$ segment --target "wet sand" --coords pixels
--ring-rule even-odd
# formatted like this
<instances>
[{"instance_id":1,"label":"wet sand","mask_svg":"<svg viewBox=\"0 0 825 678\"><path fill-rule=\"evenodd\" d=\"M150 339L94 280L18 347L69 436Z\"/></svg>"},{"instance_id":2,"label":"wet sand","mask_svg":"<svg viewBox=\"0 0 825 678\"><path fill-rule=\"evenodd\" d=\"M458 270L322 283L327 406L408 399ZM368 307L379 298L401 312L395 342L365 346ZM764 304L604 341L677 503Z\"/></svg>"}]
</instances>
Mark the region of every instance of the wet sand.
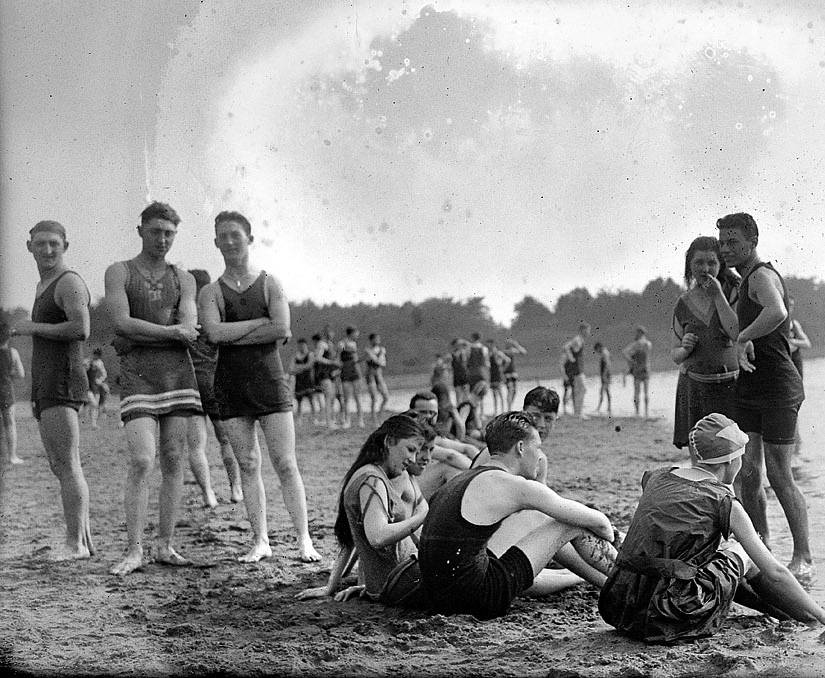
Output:
<instances>
[{"instance_id":1,"label":"wet sand","mask_svg":"<svg viewBox=\"0 0 825 678\"><path fill-rule=\"evenodd\" d=\"M336 553L333 531L339 482L366 435L364 431L329 432L311 427L298 430L298 455L307 490L311 531L324 563L301 564L272 465L264 461L273 558L251 566L235 562L250 541L244 506L228 503L228 486L214 439L210 440L209 455L214 487L222 503L213 511L201 507L200 491L188 472L177 537L178 550L197 564L175 569L153 563L123 579L107 574L126 544L123 514L124 438L113 415L106 418L96 433L83 426L82 459L91 491L92 528L98 552L91 560L73 563L49 562L50 547L61 540L63 529L57 482L49 471L34 421L26 411L20 418L20 452L27 462L7 473L0 559L0 668L22 674L191 675L215 674L380 675L498 675L628 677L637 676L825 676L825 634L798 624L779 623L736 606L722 632L712 638L674 646L647 646L621 638L597 615L597 590L587 585L543 599L518 599L505 619L481 622L466 616L447 617L390 609L368 602L298 601L293 596L303 588L324 583ZM601 507L621 529L627 527L638 496L638 482L645 469L684 461L670 443L670 427L665 421L595 418L582 422L562 417L548 446L554 489ZM150 531L156 521L159 474L154 471L150 495Z\"/></svg>"}]
</instances>

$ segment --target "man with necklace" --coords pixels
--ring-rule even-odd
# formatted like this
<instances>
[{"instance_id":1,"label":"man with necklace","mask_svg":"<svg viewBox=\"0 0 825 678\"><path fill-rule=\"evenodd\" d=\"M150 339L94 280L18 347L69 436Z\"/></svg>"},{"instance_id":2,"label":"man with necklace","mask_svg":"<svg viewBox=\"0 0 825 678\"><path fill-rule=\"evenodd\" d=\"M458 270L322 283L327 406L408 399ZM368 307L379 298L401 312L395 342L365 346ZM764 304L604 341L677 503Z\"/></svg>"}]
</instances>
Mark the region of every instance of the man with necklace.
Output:
<instances>
[{"instance_id":1,"label":"man with necklace","mask_svg":"<svg viewBox=\"0 0 825 678\"><path fill-rule=\"evenodd\" d=\"M740 371L736 386L736 404L734 420L749 438L740 475L742 502L763 541L770 543L766 507L767 500L762 481L763 463L769 481L784 511L793 539L793 554L788 567L801 581L810 580L813 570L809 541L806 502L794 479L791 466L799 407L804 399L802 380L791 359L789 339L788 293L783 279L770 263L762 261L757 253L758 227L752 216L745 213L728 214L717 221L721 253L727 265L735 268L742 277L736 304L739 330L736 345Z\"/></svg>"},{"instance_id":2,"label":"man with necklace","mask_svg":"<svg viewBox=\"0 0 825 678\"><path fill-rule=\"evenodd\" d=\"M32 337L32 405L51 470L59 480L66 527L66 544L51 550L51 559L85 559L94 554L89 521L89 492L80 461L78 411L86 401L88 384L83 362L82 342L88 338L90 330L89 292L83 279L64 263L63 256L69 245L64 227L56 221L40 221L31 230L27 248L33 255L40 275L31 320L18 322L10 331L11 336L27 335Z\"/></svg>"},{"instance_id":3,"label":"man with necklace","mask_svg":"<svg viewBox=\"0 0 825 678\"><path fill-rule=\"evenodd\" d=\"M210 342L219 346L218 362L215 374L214 390L219 412L240 467L244 499L254 535L252 548L239 558L240 562L256 562L272 556L267 529L266 500L261 471L261 452L255 428L256 421L261 425L271 461L279 477L285 504L295 528L300 559L305 562L319 561L320 557L314 548L309 534L304 484L297 465L291 391L277 346L291 337L289 306L279 281L271 275L252 266L249 256L249 247L253 241L250 222L242 213L225 211L215 218L215 244L223 256L226 268L219 280L204 287L199 294L199 308L204 330Z\"/></svg>"},{"instance_id":4,"label":"man with necklace","mask_svg":"<svg viewBox=\"0 0 825 678\"><path fill-rule=\"evenodd\" d=\"M175 210L165 203L153 202L143 210L137 230L142 242L141 252L133 259L112 264L105 272L106 303L116 332L115 347L120 358L121 376L121 416L127 437L128 463L124 503L128 541L126 555L111 570L112 574L125 575L143 566L144 538L148 507L148 480L158 451L162 478L159 499L159 520L155 562L177 566L189 564L172 546L177 511L182 494L188 418L203 411L188 347L198 336L194 278L191 274L168 263L166 257L174 241L180 219Z\"/></svg>"}]
</instances>

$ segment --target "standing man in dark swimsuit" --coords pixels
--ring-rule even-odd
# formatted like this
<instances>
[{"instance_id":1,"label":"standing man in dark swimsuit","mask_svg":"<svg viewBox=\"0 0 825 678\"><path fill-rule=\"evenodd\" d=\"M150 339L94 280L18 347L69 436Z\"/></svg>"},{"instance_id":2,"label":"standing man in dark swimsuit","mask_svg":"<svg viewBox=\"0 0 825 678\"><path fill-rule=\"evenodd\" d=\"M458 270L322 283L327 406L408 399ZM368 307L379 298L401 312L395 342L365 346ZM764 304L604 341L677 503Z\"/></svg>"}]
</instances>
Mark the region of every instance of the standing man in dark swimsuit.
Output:
<instances>
[{"instance_id":1,"label":"standing man in dark swimsuit","mask_svg":"<svg viewBox=\"0 0 825 678\"><path fill-rule=\"evenodd\" d=\"M587 323L580 323L577 334L565 344L563 349L564 355L563 369L565 373L566 381L571 385L574 415L583 419L587 418L583 411L583 405L585 390L583 363L583 354L585 343L591 332L591 326Z\"/></svg>"},{"instance_id":2,"label":"standing man in dark swimsuit","mask_svg":"<svg viewBox=\"0 0 825 678\"><path fill-rule=\"evenodd\" d=\"M467 358L467 371L470 393L469 401L474 406L476 424L479 429L483 426L484 418L484 399L489 390L490 378L490 354L488 348L483 344L479 333L475 332L471 334L471 341Z\"/></svg>"},{"instance_id":3,"label":"standing man in dark swimsuit","mask_svg":"<svg viewBox=\"0 0 825 678\"><path fill-rule=\"evenodd\" d=\"M736 307L739 329L736 345L740 371L736 386L736 404L734 420L749 437L741 474L741 500L759 534L768 545L769 539L765 492L762 483L763 462L771 486L784 511L793 539L793 554L788 567L799 580L809 580L813 573L806 502L794 479L791 466L793 454L798 410L804 398L802 379L792 361L789 339L788 293L783 279L770 263L762 261L757 253L758 227L752 216L745 213L734 213L717 220L722 257L728 266L735 268L742 277Z\"/></svg>"},{"instance_id":4,"label":"standing man in dark swimsuit","mask_svg":"<svg viewBox=\"0 0 825 678\"><path fill-rule=\"evenodd\" d=\"M239 212L222 212L215 218L215 244L223 256L226 268L218 281L204 287L199 299L203 328L212 343L220 345L214 384L221 419L225 421L231 445L240 465L244 499L254 535L252 548L238 559L242 562L257 562L272 555L267 529L266 500L261 470L261 452L255 427L258 421L264 434L270 459L279 477L284 501L295 529L300 559L306 562L320 561L309 534L304 484L298 468L295 451L295 431L292 413L292 393L281 361L278 345L291 337L289 306L279 281L273 276L254 267L250 261L249 247L253 240L250 221Z\"/></svg>"},{"instance_id":5,"label":"standing man in dark swimsuit","mask_svg":"<svg viewBox=\"0 0 825 678\"><path fill-rule=\"evenodd\" d=\"M180 219L174 209L165 203L153 202L141 212L138 233L141 239L141 252L133 259L112 264L105 272L106 304L116 333L115 346L120 358L121 380L120 412L127 438L128 462L124 502L127 532L127 550L122 560L110 569L111 574L124 575L143 567L144 539L148 508L148 482L157 454L160 460L161 480L157 545L153 560L162 564L180 566L190 564L173 547L176 516L182 494L187 430L190 416L202 414L201 400L188 347L198 336L195 296L196 284L191 274L168 263L166 257L172 246Z\"/></svg>"},{"instance_id":6,"label":"standing man in dark swimsuit","mask_svg":"<svg viewBox=\"0 0 825 678\"><path fill-rule=\"evenodd\" d=\"M34 416L38 420L41 437L51 469L60 482L66 532L65 544L52 550L54 559L85 559L94 553L89 522L89 492L80 461L78 412L87 399L88 383L84 367L82 343L88 338L90 330L89 292L83 279L67 267L63 260L68 244L64 227L56 221L40 221L31 230L27 248L35 259L40 277L37 287L31 321L21 321L11 328L11 335L27 335L32 337L32 398Z\"/></svg>"},{"instance_id":7,"label":"standing man in dark swimsuit","mask_svg":"<svg viewBox=\"0 0 825 678\"><path fill-rule=\"evenodd\" d=\"M467 369L468 349L468 342L464 339L460 338L452 339L451 346L451 367L453 383L457 406L461 406L462 403L469 400L469 382Z\"/></svg>"}]
</instances>

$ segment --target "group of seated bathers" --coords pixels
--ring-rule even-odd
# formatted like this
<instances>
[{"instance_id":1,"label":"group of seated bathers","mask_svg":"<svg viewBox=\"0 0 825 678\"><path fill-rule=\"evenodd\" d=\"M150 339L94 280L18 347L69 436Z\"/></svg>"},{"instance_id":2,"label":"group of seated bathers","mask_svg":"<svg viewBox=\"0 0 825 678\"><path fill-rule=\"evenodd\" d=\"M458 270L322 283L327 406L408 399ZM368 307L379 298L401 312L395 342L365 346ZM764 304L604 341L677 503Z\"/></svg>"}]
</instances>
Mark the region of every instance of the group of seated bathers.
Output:
<instances>
[{"instance_id":1,"label":"group of seated bathers","mask_svg":"<svg viewBox=\"0 0 825 678\"><path fill-rule=\"evenodd\" d=\"M719 629L734 601L777 618L825 623L825 613L763 545L730 486L739 470L747 438L729 418L713 413L696 424L690 436L691 465L647 471L642 478L643 494L627 535L621 535L602 512L560 496L546 485L547 459L541 449L558 411L559 397L552 391L539 386L527 395L524 411L502 413L487 424L485 431L486 446L467 469L456 468L424 493L420 484L438 446L438 434L431 424L437 415L437 401L421 396L407 413L390 417L370 435L343 480L335 531L341 550L326 585L299 593L298 598L331 596L344 601L356 593L379 602L447 614L464 613L485 619L505 614L518 594L546 595L586 581L601 588L599 610L606 621L630 637L649 642L669 642L708 635ZM357 584L341 589L357 559Z\"/></svg>"}]
</instances>

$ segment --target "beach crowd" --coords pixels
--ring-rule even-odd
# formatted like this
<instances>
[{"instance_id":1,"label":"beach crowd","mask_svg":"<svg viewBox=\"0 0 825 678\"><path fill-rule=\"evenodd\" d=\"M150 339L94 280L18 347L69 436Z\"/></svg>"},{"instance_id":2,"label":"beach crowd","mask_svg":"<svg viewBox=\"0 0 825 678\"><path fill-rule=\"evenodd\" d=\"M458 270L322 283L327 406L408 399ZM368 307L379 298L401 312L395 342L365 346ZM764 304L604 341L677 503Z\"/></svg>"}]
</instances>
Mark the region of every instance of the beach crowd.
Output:
<instances>
[{"instance_id":1,"label":"beach crowd","mask_svg":"<svg viewBox=\"0 0 825 678\"><path fill-rule=\"evenodd\" d=\"M170 205L153 201L139 215L137 256L111 264L105 272L105 302L116 336L113 344L119 360L120 421L127 448L124 504L128 543L110 574L123 577L146 564L149 480L157 456L161 473L159 513L151 556L155 562L182 567L189 565L174 541L187 461L202 491L204 506L216 506L206 455L209 420L219 444L233 502L245 504L252 541L237 560L250 564L271 557L258 427L277 475L302 562L321 561L309 531L306 495L295 452L296 425L372 428L341 482L335 531L339 552L326 583L295 593L300 599L364 597L379 604L488 619L505 615L517 595L540 596L587 584L598 587L600 616L622 634L648 642L672 642L710 635L721 627L734 601L777 619L823 625L825 612L804 589L814 576L806 502L791 469L799 441L797 417L804 394L799 350L811 344L791 315L792 303L780 273L758 255L759 230L751 215L734 212L716 221L717 234L695 238L685 250L684 291L673 310L670 355L679 368L673 444L686 451L685 464L646 471L638 507L626 533L617 529L602 511L554 492L547 452L559 412L585 419L583 357L592 328L584 321L562 349L563 394L539 385L517 403L518 362L528 351L512 336L500 345L475 333L456 339L434 362L429 386L414 394L405 413L388 413L387 352L377 331L362 349L358 327L348 326L339 342L331 326L298 341L286 367L279 350L291 337L289 304L277 277L252 265L253 226L241 212L222 211L214 219L214 241L226 267L216 282L204 270L185 271L167 261L181 220ZM32 336L31 403L51 469L59 481L67 535L54 557L81 560L95 555L89 512L89 491L80 461L80 410L87 406L96 429L110 391L100 348L86 360L82 347L90 332L90 295L82 276L65 261L70 238L58 221L40 221L31 228L27 245L40 274L31 319L0 327L0 388L2 423L0 475L23 462L16 453L13 381L26 371L10 339ZM635 413L648 416L651 342L640 325L622 354L633 382ZM787 566L773 556L766 514L766 479L782 507L793 539L793 554ZM600 384L597 410L612 414L610 351L596 340ZM361 400L366 385L370 413Z\"/></svg>"}]
</instances>

